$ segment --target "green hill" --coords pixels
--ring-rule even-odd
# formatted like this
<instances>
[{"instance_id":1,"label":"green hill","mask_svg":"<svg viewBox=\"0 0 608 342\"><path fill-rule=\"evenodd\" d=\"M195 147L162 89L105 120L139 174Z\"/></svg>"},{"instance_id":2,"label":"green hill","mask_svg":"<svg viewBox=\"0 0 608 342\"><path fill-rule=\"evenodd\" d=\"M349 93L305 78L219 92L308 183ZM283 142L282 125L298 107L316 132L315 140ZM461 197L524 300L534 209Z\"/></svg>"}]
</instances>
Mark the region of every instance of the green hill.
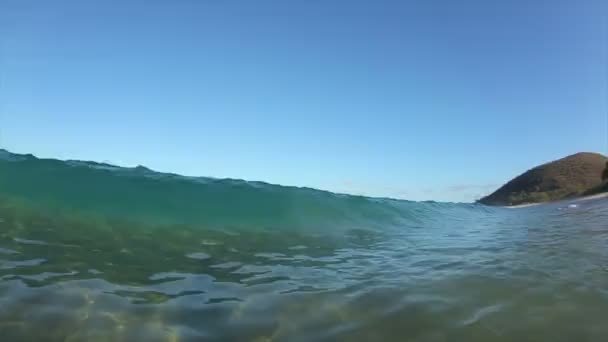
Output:
<instances>
[{"instance_id":1,"label":"green hill","mask_svg":"<svg viewBox=\"0 0 608 342\"><path fill-rule=\"evenodd\" d=\"M608 189L602 182L601 176L606 165L607 157L597 153L582 152L535 167L516 177L491 194L479 200L479 202L488 205L514 205L528 203L536 203L552 201L601 192Z\"/></svg>"}]
</instances>

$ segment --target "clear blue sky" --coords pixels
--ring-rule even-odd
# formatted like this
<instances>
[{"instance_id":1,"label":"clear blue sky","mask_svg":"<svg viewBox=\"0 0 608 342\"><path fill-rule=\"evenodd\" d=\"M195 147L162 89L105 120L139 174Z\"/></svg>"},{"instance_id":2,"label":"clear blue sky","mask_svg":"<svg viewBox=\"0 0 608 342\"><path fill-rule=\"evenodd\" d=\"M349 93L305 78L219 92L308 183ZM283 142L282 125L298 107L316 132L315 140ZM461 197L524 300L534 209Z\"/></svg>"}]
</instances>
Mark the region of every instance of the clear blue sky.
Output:
<instances>
[{"instance_id":1,"label":"clear blue sky","mask_svg":"<svg viewBox=\"0 0 608 342\"><path fill-rule=\"evenodd\" d=\"M128 166L143 164L154 169L192 175L239 178L343 192L419 200L470 201L534 165L580 151L607 152L608 3L604 1L518 0L509 1L267 0L148 0L62 1L0 0L0 145L12 151L32 153L39 156L107 161Z\"/></svg>"}]
</instances>

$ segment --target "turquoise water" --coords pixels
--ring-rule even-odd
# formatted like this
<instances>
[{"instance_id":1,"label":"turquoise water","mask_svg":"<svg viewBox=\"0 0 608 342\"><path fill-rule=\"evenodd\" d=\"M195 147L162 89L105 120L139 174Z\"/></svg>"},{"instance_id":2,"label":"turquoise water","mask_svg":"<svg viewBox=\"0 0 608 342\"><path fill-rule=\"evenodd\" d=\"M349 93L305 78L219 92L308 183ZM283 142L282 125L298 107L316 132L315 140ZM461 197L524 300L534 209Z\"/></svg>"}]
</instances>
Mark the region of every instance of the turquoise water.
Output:
<instances>
[{"instance_id":1,"label":"turquoise water","mask_svg":"<svg viewBox=\"0 0 608 342\"><path fill-rule=\"evenodd\" d=\"M0 151L0 331L5 341L542 341L607 341L608 333L605 317L608 307L608 200L602 199L515 209L493 208L473 204L423 203L338 195L327 192L244 181L186 177L157 173L142 167L128 169L87 162L46 160Z\"/></svg>"}]
</instances>

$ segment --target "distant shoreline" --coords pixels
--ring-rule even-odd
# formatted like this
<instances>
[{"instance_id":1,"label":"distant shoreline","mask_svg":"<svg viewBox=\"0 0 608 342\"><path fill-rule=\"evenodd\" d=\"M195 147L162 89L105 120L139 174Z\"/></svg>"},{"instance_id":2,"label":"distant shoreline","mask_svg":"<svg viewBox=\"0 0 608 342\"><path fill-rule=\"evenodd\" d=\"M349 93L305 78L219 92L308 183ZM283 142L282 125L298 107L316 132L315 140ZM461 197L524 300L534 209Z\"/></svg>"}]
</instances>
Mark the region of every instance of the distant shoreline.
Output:
<instances>
[{"instance_id":1,"label":"distant shoreline","mask_svg":"<svg viewBox=\"0 0 608 342\"><path fill-rule=\"evenodd\" d=\"M572 199L568 199L560 201L558 202L576 202L596 199L608 197L608 192L597 194L586 196L580 197ZM530 203L508 206L503 206L503 208L515 209L535 206L552 203L556 203L554 202L544 202L540 203Z\"/></svg>"}]
</instances>

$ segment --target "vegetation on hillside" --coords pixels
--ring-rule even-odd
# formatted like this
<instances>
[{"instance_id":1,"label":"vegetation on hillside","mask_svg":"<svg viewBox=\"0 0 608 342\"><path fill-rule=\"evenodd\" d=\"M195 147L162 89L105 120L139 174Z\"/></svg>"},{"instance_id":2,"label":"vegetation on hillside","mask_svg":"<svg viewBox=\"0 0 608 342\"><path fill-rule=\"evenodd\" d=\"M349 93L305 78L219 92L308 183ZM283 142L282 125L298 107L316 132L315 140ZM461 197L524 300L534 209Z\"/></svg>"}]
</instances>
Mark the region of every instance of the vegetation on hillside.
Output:
<instances>
[{"instance_id":1,"label":"vegetation on hillside","mask_svg":"<svg viewBox=\"0 0 608 342\"><path fill-rule=\"evenodd\" d=\"M602 183L602 178L607 176L607 158L600 154L582 152L535 167L510 181L488 196L483 198L478 202L489 205L513 205L529 203L538 203L559 200L608 190Z\"/></svg>"}]
</instances>

